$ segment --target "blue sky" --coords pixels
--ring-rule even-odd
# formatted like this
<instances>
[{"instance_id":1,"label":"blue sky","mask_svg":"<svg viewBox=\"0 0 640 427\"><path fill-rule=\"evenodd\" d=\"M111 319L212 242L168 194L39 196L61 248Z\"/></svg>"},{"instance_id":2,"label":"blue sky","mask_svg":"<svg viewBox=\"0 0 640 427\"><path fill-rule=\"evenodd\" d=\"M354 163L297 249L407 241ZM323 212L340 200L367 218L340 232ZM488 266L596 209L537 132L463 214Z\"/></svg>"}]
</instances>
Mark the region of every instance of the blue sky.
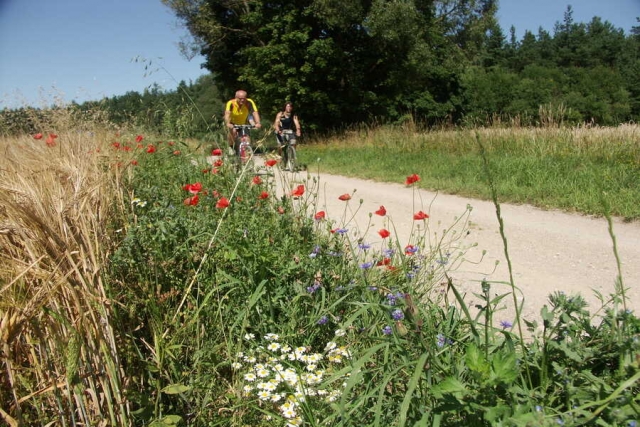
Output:
<instances>
[{"instance_id":1,"label":"blue sky","mask_svg":"<svg viewBox=\"0 0 640 427\"><path fill-rule=\"evenodd\" d=\"M187 34L170 10L158 0L0 0L0 108L13 108L27 105L48 106L58 99L65 103L73 100L80 103L109 96L122 95L129 91L141 92L154 83L166 90L174 89L180 80L193 81L206 72L200 66L204 59L198 56L189 61L181 56L177 44ZM527 28L536 34L540 26L552 33L555 21L562 21L567 5L572 4L574 22L589 22L593 16L599 16L628 33L640 14L640 0L510 0L500 0L498 17L501 26L508 37L510 25L515 25L518 40Z\"/></svg>"}]
</instances>

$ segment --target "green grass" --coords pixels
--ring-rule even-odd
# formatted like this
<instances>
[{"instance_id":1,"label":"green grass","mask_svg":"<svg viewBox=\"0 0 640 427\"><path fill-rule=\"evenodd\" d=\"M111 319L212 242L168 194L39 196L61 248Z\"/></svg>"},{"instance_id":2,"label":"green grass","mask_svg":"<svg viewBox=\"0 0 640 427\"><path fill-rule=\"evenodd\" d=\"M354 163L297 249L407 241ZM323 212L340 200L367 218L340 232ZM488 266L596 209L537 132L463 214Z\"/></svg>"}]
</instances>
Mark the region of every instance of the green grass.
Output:
<instances>
[{"instance_id":1,"label":"green grass","mask_svg":"<svg viewBox=\"0 0 640 427\"><path fill-rule=\"evenodd\" d=\"M640 131L637 126L624 126L618 129L550 129L546 130L508 129L416 133L398 129L381 128L358 132L321 141L315 140L299 148L299 156L302 163L324 172L388 182L402 182L407 175L416 173L421 176L420 188L488 200L489 193L477 139L485 146L490 166L495 178L498 195L501 201L600 216L605 214L601 197L607 197L612 215L631 220L640 219Z\"/></svg>"},{"instance_id":2,"label":"green grass","mask_svg":"<svg viewBox=\"0 0 640 427\"><path fill-rule=\"evenodd\" d=\"M185 142L147 137L138 148L134 133L125 133L115 145L112 132L87 135L73 130L59 132L57 145L52 148L29 136L0 142L8 156L1 169L0 254L5 262L0 272L0 332L3 368L0 391L0 417L10 425L75 424L100 424L110 412L110 425L263 427L306 426L539 426L574 425L637 426L640 403L639 318L626 309L624 294L615 288L603 298L601 316L593 317L582 297L555 292L537 319L502 319L498 309L514 294L492 295L490 281L478 286L472 311L448 275L464 262L458 246L465 233L445 233L449 238L435 239L429 220L422 220L407 244L391 237L367 242L352 220L315 219L320 184L313 174L283 185L305 185L303 195L275 197L275 175L265 168L238 175L234 160L225 155L214 169L205 162L206 152ZM370 132L367 138L383 137L377 152L394 150L415 168L417 152L440 153L430 168L393 170L395 161L364 146L361 157L402 180L413 172L465 185L468 179L439 164L456 161L458 169L476 169L478 188L483 180L471 139L460 133L442 134L435 139L386 142L390 134ZM487 153L529 151L519 158L524 165L542 145L520 146L488 140ZM513 185L537 185L535 172L515 180ZM560 157L567 147L559 143L549 151ZM457 219L456 227L469 227L467 214ZM345 168L353 159L337 155ZM394 227L390 216L383 219L393 234ZM532 333L524 340L520 323ZM344 214L357 202L345 201ZM616 154L608 148L603 158Z\"/></svg>"}]
</instances>

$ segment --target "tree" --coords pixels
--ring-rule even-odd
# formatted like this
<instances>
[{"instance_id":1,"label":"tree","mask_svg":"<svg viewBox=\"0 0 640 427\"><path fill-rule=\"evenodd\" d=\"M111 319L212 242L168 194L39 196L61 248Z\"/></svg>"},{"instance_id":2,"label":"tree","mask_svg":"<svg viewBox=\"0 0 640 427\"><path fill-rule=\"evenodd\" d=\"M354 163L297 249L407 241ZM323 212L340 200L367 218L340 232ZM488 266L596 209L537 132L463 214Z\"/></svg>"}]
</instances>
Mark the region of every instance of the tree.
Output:
<instances>
[{"instance_id":1,"label":"tree","mask_svg":"<svg viewBox=\"0 0 640 427\"><path fill-rule=\"evenodd\" d=\"M229 97L241 86L260 102L260 108L272 113L286 100L294 101L306 124L324 128L368 120L373 117L396 119L409 112L430 120L441 120L459 113L458 95L465 64L475 60L482 50L485 31L496 10L496 0L357 0L346 2L339 0L163 0L184 23L201 47L201 52L207 59L205 66L212 72L221 91Z\"/></svg>"}]
</instances>

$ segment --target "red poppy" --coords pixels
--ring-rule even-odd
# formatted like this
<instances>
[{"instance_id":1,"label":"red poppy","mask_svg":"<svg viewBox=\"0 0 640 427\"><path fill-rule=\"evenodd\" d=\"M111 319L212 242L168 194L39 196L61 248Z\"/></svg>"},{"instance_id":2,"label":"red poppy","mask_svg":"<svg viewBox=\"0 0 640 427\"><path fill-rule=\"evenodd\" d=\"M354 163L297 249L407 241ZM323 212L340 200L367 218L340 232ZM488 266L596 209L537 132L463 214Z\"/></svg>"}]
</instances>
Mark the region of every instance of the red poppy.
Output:
<instances>
[{"instance_id":1,"label":"red poppy","mask_svg":"<svg viewBox=\"0 0 640 427\"><path fill-rule=\"evenodd\" d=\"M221 209L227 208L230 204L229 200L227 198L223 197L219 199L216 204L216 208L223 208Z\"/></svg>"},{"instance_id":2,"label":"red poppy","mask_svg":"<svg viewBox=\"0 0 640 427\"><path fill-rule=\"evenodd\" d=\"M212 174L217 174L219 171L219 169L217 168L213 168L211 171Z\"/></svg>"},{"instance_id":3,"label":"red poppy","mask_svg":"<svg viewBox=\"0 0 640 427\"><path fill-rule=\"evenodd\" d=\"M176 150L172 153L175 155L180 155L181 153L181 151L180 150Z\"/></svg>"},{"instance_id":4,"label":"red poppy","mask_svg":"<svg viewBox=\"0 0 640 427\"><path fill-rule=\"evenodd\" d=\"M133 159L130 163L135 166L138 165L138 161L134 159L134 161Z\"/></svg>"},{"instance_id":5,"label":"red poppy","mask_svg":"<svg viewBox=\"0 0 640 427\"><path fill-rule=\"evenodd\" d=\"M423 212L424 211L420 211L416 213L415 213L413 217L414 220L424 220L429 218L429 215Z\"/></svg>"},{"instance_id":6,"label":"red poppy","mask_svg":"<svg viewBox=\"0 0 640 427\"><path fill-rule=\"evenodd\" d=\"M339 196L339 200L343 201L347 201L351 199L351 195L347 193L346 193Z\"/></svg>"},{"instance_id":7,"label":"red poppy","mask_svg":"<svg viewBox=\"0 0 640 427\"><path fill-rule=\"evenodd\" d=\"M129 152L127 151L131 151L132 148L130 146L126 146L126 145L122 147L123 150Z\"/></svg>"},{"instance_id":8,"label":"red poppy","mask_svg":"<svg viewBox=\"0 0 640 427\"><path fill-rule=\"evenodd\" d=\"M43 134L42 133L38 133L33 136L34 139L39 140L43 138Z\"/></svg>"},{"instance_id":9,"label":"red poppy","mask_svg":"<svg viewBox=\"0 0 640 427\"><path fill-rule=\"evenodd\" d=\"M386 257L379 261L378 261L376 265L379 266L386 266L390 265L391 261L391 259L387 257Z\"/></svg>"},{"instance_id":10,"label":"red poppy","mask_svg":"<svg viewBox=\"0 0 640 427\"><path fill-rule=\"evenodd\" d=\"M382 229L378 231L378 234L384 239L390 236L390 232L386 229Z\"/></svg>"},{"instance_id":11,"label":"red poppy","mask_svg":"<svg viewBox=\"0 0 640 427\"><path fill-rule=\"evenodd\" d=\"M143 141L144 137L141 135L137 135L135 139L135 141L139 143L139 142Z\"/></svg>"},{"instance_id":12,"label":"red poppy","mask_svg":"<svg viewBox=\"0 0 640 427\"><path fill-rule=\"evenodd\" d=\"M173 141L172 141L168 142L169 147L170 146L172 146L176 143Z\"/></svg>"},{"instance_id":13,"label":"red poppy","mask_svg":"<svg viewBox=\"0 0 640 427\"><path fill-rule=\"evenodd\" d=\"M223 161L220 159L216 161L215 161L213 165L213 166L217 167L221 167L223 165Z\"/></svg>"},{"instance_id":14,"label":"red poppy","mask_svg":"<svg viewBox=\"0 0 640 427\"><path fill-rule=\"evenodd\" d=\"M59 136L55 134L49 134L49 135L46 140L46 144L51 147L55 146L55 139Z\"/></svg>"},{"instance_id":15,"label":"red poppy","mask_svg":"<svg viewBox=\"0 0 640 427\"><path fill-rule=\"evenodd\" d=\"M119 142L114 142L111 144L114 148L118 149L122 146L121 145Z\"/></svg>"},{"instance_id":16,"label":"red poppy","mask_svg":"<svg viewBox=\"0 0 640 427\"><path fill-rule=\"evenodd\" d=\"M221 156L223 154L221 149L219 148L215 148L217 149L212 150L211 155L216 156Z\"/></svg>"},{"instance_id":17,"label":"red poppy","mask_svg":"<svg viewBox=\"0 0 640 427\"><path fill-rule=\"evenodd\" d=\"M298 185L296 189L292 191L291 196L298 197L302 196L304 193L305 189L304 185Z\"/></svg>"},{"instance_id":18,"label":"red poppy","mask_svg":"<svg viewBox=\"0 0 640 427\"><path fill-rule=\"evenodd\" d=\"M263 183L262 179L258 176L256 176L252 179L252 183L256 185L259 185Z\"/></svg>"},{"instance_id":19,"label":"red poppy","mask_svg":"<svg viewBox=\"0 0 640 427\"><path fill-rule=\"evenodd\" d=\"M319 211L314 215L314 219L316 220L320 220L325 219L326 215L324 211Z\"/></svg>"},{"instance_id":20,"label":"red poppy","mask_svg":"<svg viewBox=\"0 0 640 427\"><path fill-rule=\"evenodd\" d=\"M156 147L151 144L150 143L147 147L146 152L149 153L154 153L156 151Z\"/></svg>"},{"instance_id":21,"label":"red poppy","mask_svg":"<svg viewBox=\"0 0 640 427\"><path fill-rule=\"evenodd\" d=\"M265 162L266 165L270 167L275 166L273 165L277 164L277 160L273 159L270 159Z\"/></svg>"},{"instance_id":22,"label":"red poppy","mask_svg":"<svg viewBox=\"0 0 640 427\"><path fill-rule=\"evenodd\" d=\"M208 174L210 171L208 168L207 169L203 169L202 172L204 174Z\"/></svg>"},{"instance_id":23,"label":"red poppy","mask_svg":"<svg viewBox=\"0 0 640 427\"><path fill-rule=\"evenodd\" d=\"M185 199L184 199L183 203L188 206L194 206L198 204L199 200L199 196L197 194L193 196Z\"/></svg>"},{"instance_id":24,"label":"red poppy","mask_svg":"<svg viewBox=\"0 0 640 427\"><path fill-rule=\"evenodd\" d=\"M259 196L258 198L261 199L267 199L269 196L268 192L264 191L262 191Z\"/></svg>"},{"instance_id":25,"label":"red poppy","mask_svg":"<svg viewBox=\"0 0 640 427\"><path fill-rule=\"evenodd\" d=\"M202 184L199 182L197 182L193 184L185 184L183 187L184 190L188 191L193 194L195 194L199 193L202 189Z\"/></svg>"},{"instance_id":26,"label":"red poppy","mask_svg":"<svg viewBox=\"0 0 640 427\"><path fill-rule=\"evenodd\" d=\"M277 211L279 214L283 214L285 213L285 209L281 206L280 205L277 209Z\"/></svg>"},{"instance_id":27,"label":"red poppy","mask_svg":"<svg viewBox=\"0 0 640 427\"><path fill-rule=\"evenodd\" d=\"M420 179L419 175L415 174L412 174L406 178L405 185L409 185L414 184L414 183L419 181Z\"/></svg>"},{"instance_id":28,"label":"red poppy","mask_svg":"<svg viewBox=\"0 0 640 427\"><path fill-rule=\"evenodd\" d=\"M418 249L416 246L412 245L407 245L405 248L405 254L408 255L412 255L416 253Z\"/></svg>"},{"instance_id":29,"label":"red poppy","mask_svg":"<svg viewBox=\"0 0 640 427\"><path fill-rule=\"evenodd\" d=\"M386 210L384 206L382 204L378 210L374 212L375 214L381 216L385 216L386 214Z\"/></svg>"}]
</instances>

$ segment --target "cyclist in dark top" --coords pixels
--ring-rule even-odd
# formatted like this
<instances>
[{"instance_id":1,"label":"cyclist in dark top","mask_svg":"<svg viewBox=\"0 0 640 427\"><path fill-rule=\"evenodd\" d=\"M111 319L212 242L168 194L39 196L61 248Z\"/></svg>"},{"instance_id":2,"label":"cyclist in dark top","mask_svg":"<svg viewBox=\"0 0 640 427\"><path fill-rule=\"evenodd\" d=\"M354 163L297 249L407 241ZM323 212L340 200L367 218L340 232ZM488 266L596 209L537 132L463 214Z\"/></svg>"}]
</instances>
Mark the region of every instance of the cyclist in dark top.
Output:
<instances>
[{"instance_id":1,"label":"cyclist in dark top","mask_svg":"<svg viewBox=\"0 0 640 427\"><path fill-rule=\"evenodd\" d=\"M301 137L301 128L298 117L293 111L294 109L292 102L287 102L284 107L284 110L277 113L274 124L275 131L278 144L278 154L282 157L282 149L285 143L284 137L282 135L282 130L295 130L295 138L292 134L290 138L291 144L296 144L296 137Z\"/></svg>"}]
</instances>

